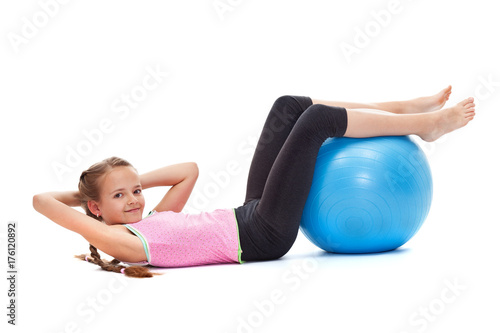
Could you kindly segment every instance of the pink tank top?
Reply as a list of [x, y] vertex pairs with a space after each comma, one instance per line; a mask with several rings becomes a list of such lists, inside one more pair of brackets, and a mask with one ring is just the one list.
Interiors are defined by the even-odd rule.
[[159, 267], [180, 267], [221, 263], [241, 263], [241, 251], [235, 214], [233, 209], [219, 209], [209, 213], [193, 214], [178, 213], [170, 211], [154, 212], [138, 222], [124, 225], [141, 239], [147, 256], [147, 263]]

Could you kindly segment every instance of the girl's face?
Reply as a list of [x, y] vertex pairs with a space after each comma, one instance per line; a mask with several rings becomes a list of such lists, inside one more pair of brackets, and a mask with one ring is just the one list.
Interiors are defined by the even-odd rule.
[[134, 168], [126, 166], [112, 168], [113, 169], [103, 177], [100, 190], [100, 201], [95, 203], [95, 207], [107, 225], [133, 223], [141, 220], [145, 203], [140, 182], [139, 176]]

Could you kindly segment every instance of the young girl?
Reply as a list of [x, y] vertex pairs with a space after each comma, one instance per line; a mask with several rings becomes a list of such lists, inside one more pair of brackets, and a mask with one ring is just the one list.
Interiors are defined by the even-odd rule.
[[[450, 85], [435, 95], [405, 101], [368, 104], [322, 101], [300, 96], [282, 96], [275, 101], [267, 118], [250, 167], [245, 201], [243, 205], [234, 209], [219, 209], [209, 213], [185, 214], [181, 212], [191, 193], [198, 176], [198, 169], [195, 163], [186, 163], [169, 166], [141, 175], [125, 160], [113, 157], [97, 163], [82, 173], [77, 192], [52, 192], [35, 195], [32, 202], [36, 210], [58, 224], [81, 235], [90, 243], [91, 255], [78, 257], [100, 266], [104, 269], [136, 277], [149, 277], [153, 275], [146, 267], [138, 265], [120, 265], [120, 261], [162, 267], [177, 267], [219, 263], [237, 263], [277, 259], [286, 254], [296, 239], [303, 210], [312, 181], [317, 154], [324, 141], [330, 137], [351, 137], [394, 136], [415, 134], [427, 141], [434, 141], [443, 135], [466, 125], [475, 115], [475, 106], [471, 97], [450, 108], [442, 109], [452, 90]], [[148, 217], [142, 218], [145, 201], [142, 190], [158, 186], [172, 186]], [[109, 262], [100, 258], [97, 248], [117, 259]], [[80, 205], [86, 212], [86, 216], [71, 207]]]

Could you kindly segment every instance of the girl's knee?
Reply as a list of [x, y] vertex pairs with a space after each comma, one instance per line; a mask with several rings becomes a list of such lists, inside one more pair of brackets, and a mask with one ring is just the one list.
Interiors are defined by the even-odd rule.
[[290, 95], [284, 95], [279, 97], [275, 100], [274, 105], [279, 106], [281, 106], [293, 103], [294, 102], [294, 98]]
[[279, 108], [290, 108], [299, 109], [301, 113], [302, 112], [306, 109], [312, 105], [312, 101], [310, 98], [302, 96], [284, 95], [279, 97], [275, 100], [274, 105]]
[[313, 106], [312, 101], [309, 97], [301, 96], [283, 95], [276, 99], [273, 105], [271, 112], [275, 114], [283, 123], [294, 122], [299, 118], [302, 113], [312, 106]]
[[302, 115], [297, 124], [304, 131], [312, 135], [318, 134], [328, 137], [333, 137], [342, 136], [347, 125], [347, 117], [345, 108], [328, 106], [320, 104], [314, 104], [307, 109]]
[[281, 126], [292, 125], [304, 111], [297, 102], [294, 97], [289, 95], [285, 95], [280, 97], [275, 101], [271, 110], [271, 114], [272, 120], [274, 126]]

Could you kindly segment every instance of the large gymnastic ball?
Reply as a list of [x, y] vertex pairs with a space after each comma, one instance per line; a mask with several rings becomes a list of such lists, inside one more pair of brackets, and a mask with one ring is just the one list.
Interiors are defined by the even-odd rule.
[[432, 181], [431, 172], [425, 154], [413, 140], [406, 136], [394, 136], [359, 139], [349, 138], [331, 138], [326, 140], [320, 149], [316, 163], [312, 186], [302, 215], [301, 230], [309, 240], [325, 251], [339, 253], [369, 253], [393, 250], [406, 243], [421, 227], [429, 212], [432, 198]]

